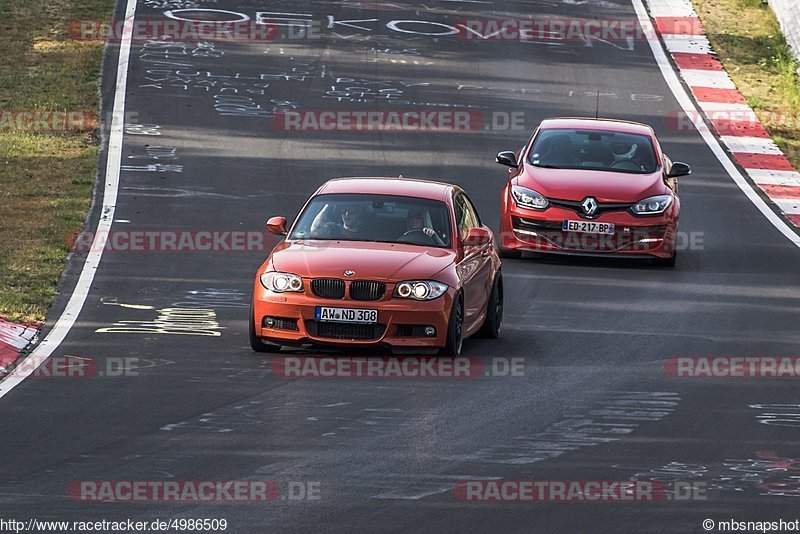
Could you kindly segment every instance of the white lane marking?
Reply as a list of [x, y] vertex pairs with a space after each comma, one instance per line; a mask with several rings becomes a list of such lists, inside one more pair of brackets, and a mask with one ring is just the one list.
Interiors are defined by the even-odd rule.
[[696, 35], [668, 34], [664, 34], [662, 37], [667, 48], [671, 53], [680, 53], [711, 54], [712, 50], [708, 37]]
[[775, 185], [796, 186], [800, 186], [800, 173], [793, 171], [785, 171], [758, 169], [746, 169], [749, 175], [755, 183], [762, 185]]
[[[133, 23], [138, 0], [127, 0], [123, 34], [121, 39], [117, 69], [115, 93], [109, 139], [105, 182], [103, 192], [103, 202], [97, 227], [96, 234], [110, 231], [113, 222], [118, 189], [123, 137], [125, 103], [128, 65], [130, 54]], [[43, 341], [25, 359], [25, 364], [18, 367], [21, 372], [14, 371], [0, 383], [0, 399], [4, 396], [31, 374], [57, 349], [73, 326], [86, 300], [101, 259], [103, 250], [92, 248], [87, 256], [78, 281], [65, 309]]]
[[710, 108], [704, 105], [701, 101], [698, 105], [703, 109], [710, 121], [748, 123], [752, 127], [756, 127], [762, 125], [755, 113], [745, 105], [743, 107], [727, 107], [717, 106], [714, 108]]
[[800, 236], [796, 233], [773, 211], [744, 178], [713, 135], [707, 128], [701, 129], [703, 122], [693, 102], [682, 86], [665, 53], [651, 24], [649, 16], [641, 0], [631, 0], [640, 23], [657, 64], [663, 77], [682, 109], [695, 124], [698, 129], [699, 134], [731, 178], [746, 196], [767, 219], [770, 223], [795, 245], [800, 247]]
[[788, 215], [800, 215], [800, 198], [789, 199], [781, 198], [771, 198], [772, 201], [776, 203], [781, 210]]
[[691, 87], [705, 87], [723, 89], [735, 89], [736, 86], [725, 71], [715, 71], [688, 69], [681, 69], [680, 73], [686, 82]]
[[443, 484], [435, 485], [431, 488], [427, 489], [421, 489], [401, 488], [389, 491], [369, 497], [375, 499], [400, 500], [417, 500], [434, 495], [445, 493], [453, 490], [454, 484], [450, 483], [445, 483]]
[[673, 0], [653, 0], [649, 2], [650, 11], [654, 17], [698, 17], [690, 0], [684, 0], [677, 2]]
[[[463, 481], [486, 480], [484, 481], [501, 480], [501, 478], [496, 476], [472, 476], [450, 475], [408, 475], [402, 478], [411, 478], [412, 482], [397, 481], [398, 477], [392, 477], [394, 484], [399, 484], [399, 486], [375, 495], [370, 496], [370, 499], [405, 500], [419, 500], [426, 497], [443, 493], [452, 492], [457, 482]], [[412, 479], [420, 479], [415, 481]]]
[[778, 155], [782, 155], [780, 148], [770, 139], [746, 136], [721, 136], [720, 138], [725, 145], [733, 152], [752, 153], [757, 154]]
[[101, 302], [105, 305], [109, 305], [116, 306], [133, 309], [142, 310], [154, 310], [155, 307], [148, 305], [144, 305], [130, 304], [115, 302]]
[[749, 105], [738, 103], [714, 102], [698, 102], [698, 103], [701, 109], [707, 113], [712, 113], [719, 112], [735, 114], [729, 118], [736, 118], [736, 120], [749, 120], [750, 117], [756, 117]]

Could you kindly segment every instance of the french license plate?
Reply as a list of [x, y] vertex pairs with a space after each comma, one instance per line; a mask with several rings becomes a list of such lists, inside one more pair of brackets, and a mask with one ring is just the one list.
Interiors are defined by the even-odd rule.
[[370, 309], [357, 309], [317, 306], [315, 316], [317, 321], [328, 322], [354, 323], [367, 324], [373, 324], [377, 323], [378, 310]]
[[610, 235], [615, 233], [615, 225], [612, 223], [607, 223], [586, 221], [568, 220], [564, 220], [562, 223], [562, 230], [571, 232], [586, 233], [603, 234]]

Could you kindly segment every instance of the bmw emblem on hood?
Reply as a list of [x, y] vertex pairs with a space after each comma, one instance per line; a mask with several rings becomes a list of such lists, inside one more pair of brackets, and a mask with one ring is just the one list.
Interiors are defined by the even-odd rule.
[[351, 270], [346, 270], [345, 272], [344, 270], [344, 275], [348, 277], [354, 276], [355, 275], [355, 271]]

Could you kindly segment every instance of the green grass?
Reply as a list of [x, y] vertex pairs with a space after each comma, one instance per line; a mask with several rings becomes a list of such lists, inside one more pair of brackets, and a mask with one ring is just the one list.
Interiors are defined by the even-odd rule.
[[[87, 131], [54, 132], [8, 129], [0, 131], [0, 316], [13, 320], [41, 321], [55, 296], [56, 285], [68, 251], [65, 241], [70, 234], [81, 229], [90, 202], [95, 173], [97, 146], [96, 133]], [[67, 33], [68, 23], [78, 19], [109, 19], [114, 0], [3, 0], [0, 4], [0, 111], [44, 110], [59, 111], [83, 109], [94, 111], [98, 109], [98, 81], [103, 43], [70, 40]]]
[[761, 0], [694, 0], [695, 7], [704, 25], [710, 41], [732, 79], [772, 136], [796, 168], [800, 168], [800, 76], [797, 71], [798, 66], [786, 41], [781, 32], [776, 17], [767, 4]]

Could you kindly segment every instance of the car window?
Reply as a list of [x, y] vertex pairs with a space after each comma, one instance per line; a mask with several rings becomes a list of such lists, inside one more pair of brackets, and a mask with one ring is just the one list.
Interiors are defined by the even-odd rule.
[[454, 199], [454, 211], [457, 231], [460, 239], [464, 239], [466, 235], [466, 231], [468, 228], [465, 221], [465, 207], [460, 195], [456, 195]]
[[342, 240], [399, 243], [438, 247], [450, 247], [452, 231], [449, 206], [442, 201], [391, 195], [365, 194], [322, 194], [311, 199], [293, 227], [288, 239]]
[[470, 228], [480, 226], [480, 224], [473, 206], [467, 197], [462, 193], [458, 193], [455, 199], [454, 205], [455, 205], [456, 222], [460, 238], [465, 239]]
[[652, 140], [648, 136], [607, 130], [591, 130], [557, 129], [541, 130], [534, 141], [528, 157], [528, 163], [535, 166], [550, 168], [581, 169], [639, 174], [655, 172], [658, 167]]
[[473, 203], [465, 193], [462, 193], [462, 197], [464, 198], [465, 204], [472, 220], [472, 227], [478, 227], [482, 226], [481, 220]]

